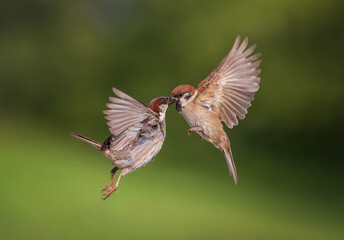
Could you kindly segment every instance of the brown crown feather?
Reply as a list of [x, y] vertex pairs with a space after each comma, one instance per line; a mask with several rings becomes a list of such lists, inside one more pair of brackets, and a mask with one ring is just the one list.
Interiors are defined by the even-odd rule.
[[187, 92], [191, 93], [192, 95], [194, 94], [196, 90], [197, 89], [190, 85], [181, 85], [177, 86], [172, 92], [171, 95], [175, 97], [176, 96], [181, 93], [183, 94]]
[[149, 108], [153, 111], [159, 114], [159, 106], [161, 103], [163, 99], [163, 97], [158, 97], [160, 98], [156, 98], [151, 101], [149, 105]]

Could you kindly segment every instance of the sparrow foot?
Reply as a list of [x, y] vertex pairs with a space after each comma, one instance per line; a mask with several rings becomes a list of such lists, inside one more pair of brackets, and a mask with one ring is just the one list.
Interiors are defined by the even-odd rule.
[[204, 134], [202, 128], [198, 127], [193, 127], [192, 129], [191, 127], [188, 131], [188, 133], [189, 137], [192, 132], [196, 132], [200, 135], [202, 139], [204, 138]]
[[117, 188], [118, 187], [114, 186], [103, 185], [104, 189], [103, 188], [101, 192], [103, 196], [102, 199], [103, 200], [104, 200], [111, 196], [117, 189]]

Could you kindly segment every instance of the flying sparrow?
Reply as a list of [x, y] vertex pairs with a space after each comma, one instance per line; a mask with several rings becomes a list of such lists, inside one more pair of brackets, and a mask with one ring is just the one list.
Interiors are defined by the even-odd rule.
[[259, 67], [261, 60], [259, 60], [261, 54], [251, 55], [256, 46], [254, 45], [246, 49], [248, 41], [246, 37], [240, 45], [240, 36], [238, 36], [231, 50], [215, 69], [214, 71], [209, 74], [207, 78], [200, 82], [197, 89], [189, 85], [181, 85], [175, 88], [171, 94], [170, 102], [176, 101], [176, 109], [185, 119], [191, 127], [187, 133], [196, 132], [202, 138], [207, 140], [224, 153], [228, 165], [229, 171], [233, 178], [236, 185], [238, 177], [230, 146], [229, 140], [222, 126], [222, 120], [230, 129], [238, 124], [238, 119], [244, 119], [247, 112], [247, 108], [250, 107], [255, 93], [259, 88], [260, 79], [259, 75], [261, 71]]
[[[143, 166], [153, 159], [159, 152], [163, 144], [166, 134], [165, 114], [169, 104], [169, 97], [160, 97], [152, 100], [148, 107], [141, 102], [121, 91], [113, 87], [113, 92], [120, 98], [110, 97], [110, 103], [105, 104], [109, 109], [104, 111], [110, 131], [113, 134], [105, 140], [103, 144], [97, 142], [83, 136], [73, 133], [70, 135], [90, 144], [106, 156], [115, 167], [111, 171], [111, 186], [105, 185], [102, 191], [104, 200], [110, 196], [115, 191], [116, 191], [123, 176]], [[113, 178], [117, 170], [121, 170], [115, 186]]]

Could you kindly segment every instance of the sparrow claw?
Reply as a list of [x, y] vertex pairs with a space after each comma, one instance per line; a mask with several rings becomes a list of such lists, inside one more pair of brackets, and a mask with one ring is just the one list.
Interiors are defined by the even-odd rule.
[[107, 190], [111, 188], [110, 186], [106, 185], [102, 185], [103, 189], [101, 190], [101, 194], [102, 193]]
[[204, 134], [202, 128], [198, 127], [193, 127], [195, 128], [190, 128], [188, 131], [188, 135], [190, 136], [192, 132], [197, 132], [202, 139], [204, 138]]
[[117, 187], [113, 186], [104, 185], [101, 187], [104, 187], [104, 189], [102, 189], [101, 194], [103, 195], [102, 200], [104, 200], [111, 196], [117, 189]]

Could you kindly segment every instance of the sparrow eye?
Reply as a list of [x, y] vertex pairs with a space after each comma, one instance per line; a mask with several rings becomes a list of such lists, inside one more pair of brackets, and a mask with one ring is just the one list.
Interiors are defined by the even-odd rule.
[[167, 103], [167, 99], [164, 98], [162, 101], [163, 104], [166, 104]]
[[184, 95], [181, 93], [180, 93], [176, 96], [179, 98], [180, 98]]

